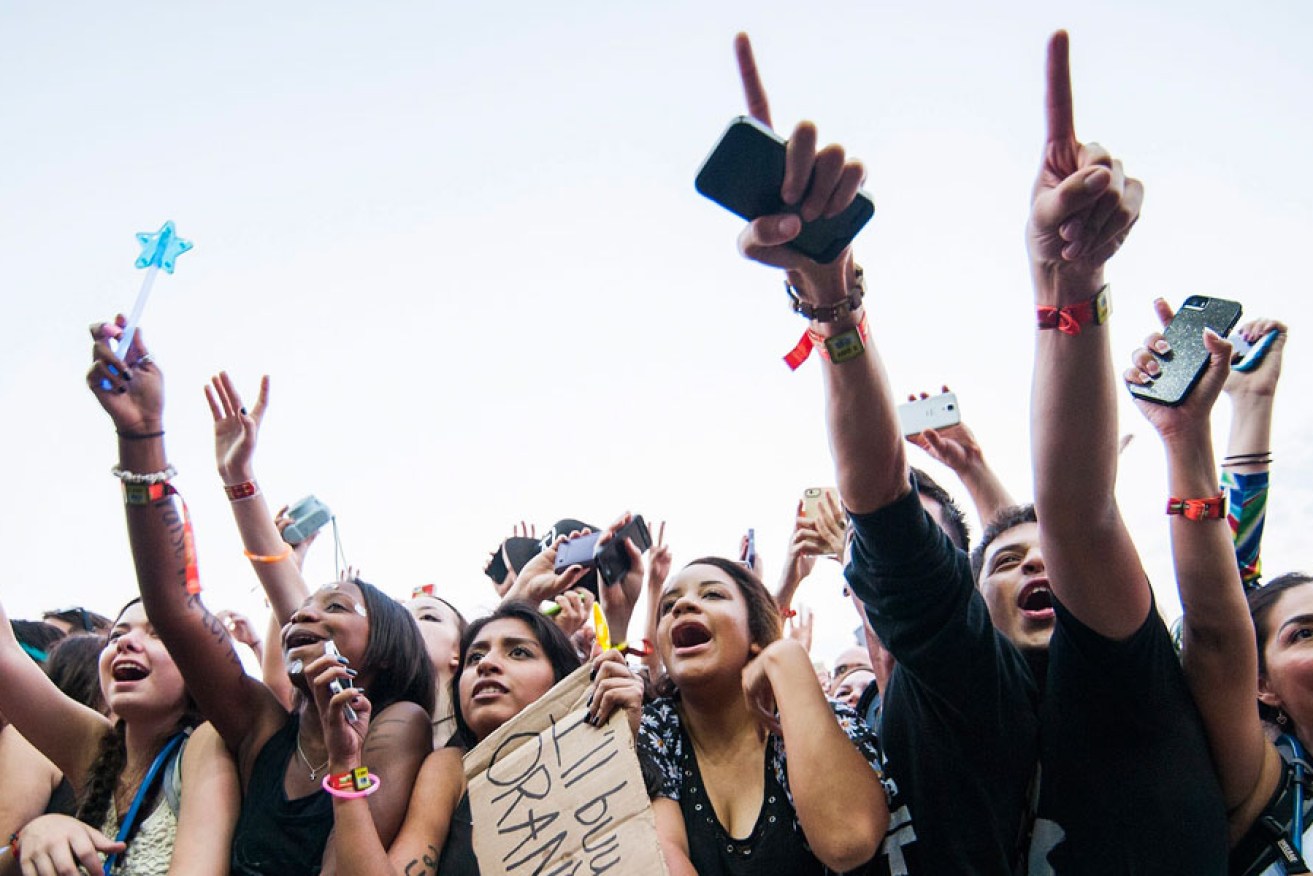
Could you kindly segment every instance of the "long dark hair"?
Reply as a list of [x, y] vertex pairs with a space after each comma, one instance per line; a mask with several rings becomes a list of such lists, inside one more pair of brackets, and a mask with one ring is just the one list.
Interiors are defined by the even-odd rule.
[[479, 741], [466, 722], [460, 706], [460, 680], [466, 668], [466, 660], [470, 647], [482, 629], [494, 621], [509, 619], [521, 621], [528, 626], [541, 646], [552, 667], [555, 682], [559, 682], [581, 665], [580, 659], [569, 639], [552, 620], [544, 616], [532, 605], [518, 601], [503, 602], [493, 613], [470, 623], [461, 639], [458, 662], [452, 682], [454, 699], [456, 730], [452, 740], [466, 749], [474, 747]]
[[[119, 717], [111, 731], [104, 734], [80, 796], [76, 818], [99, 830], [103, 827], [110, 803], [126, 764], [126, 723]], [[184, 689], [184, 710], [172, 733], [158, 741], [161, 747], [174, 733], [193, 729], [205, 720], [188, 690]], [[163, 785], [158, 781], [141, 811], [149, 813]], [[128, 609], [142, 600], [135, 598], [127, 603], [116, 616], [110, 630]], [[130, 843], [142, 819], [140, 817], [126, 840]], [[101, 639], [102, 649], [109, 644], [107, 636]], [[121, 820], [127, 813], [118, 813]]]
[[372, 681], [368, 693], [375, 716], [396, 702], [411, 701], [421, 706], [430, 715], [434, 708], [436, 685], [434, 671], [426, 651], [416, 621], [404, 606], [372, 585], [357, 577], [351, 581], [361, 591], [369, 621], [369, 638], [359, 671], [372, 674]]
[[98, 668], [99, 655], [107, 643], [104, 636], [77, 632], [61, 640], [50, 650], [46, 666], [46, 670], [51, 680], [65, 695], [102, 714], [107, 713], [107, 706], [100, 682]]

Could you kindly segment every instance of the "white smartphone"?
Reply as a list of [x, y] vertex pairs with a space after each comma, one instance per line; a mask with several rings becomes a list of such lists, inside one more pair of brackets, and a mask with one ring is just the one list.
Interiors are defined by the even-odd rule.
[[899, 405], [898, 412], [904, 437], [918, 434], [929, 429], [942, 429], [961, 423], [961, 418], [956, 396], [954, 392], [946, 392], [941, 394]]

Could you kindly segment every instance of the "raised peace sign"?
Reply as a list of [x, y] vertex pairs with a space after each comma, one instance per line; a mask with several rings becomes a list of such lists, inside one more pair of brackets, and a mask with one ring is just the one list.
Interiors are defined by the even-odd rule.
[[1140, 181], [1125, 176], [1121, 162], [1113, 159], [1104, 148], [1095, 143], [1083, 144], [1076, 139], [1074, 129], [1067, 32], [1058, 30], [1051, 38], [1048, 46], [1046, 102], [1047, 130], [1043, 160], [1032, 194], [1032, 207], [1027, 231], [1028, 245], [1038, 284], [1061, 295], [1065, 276], [1082, 280], [1071, 285], [1075, 294], [1088, 296], [1089, 280], [1097, 276], [1105, 262], [1117, 251], [1138, 218], [1144, 191]]

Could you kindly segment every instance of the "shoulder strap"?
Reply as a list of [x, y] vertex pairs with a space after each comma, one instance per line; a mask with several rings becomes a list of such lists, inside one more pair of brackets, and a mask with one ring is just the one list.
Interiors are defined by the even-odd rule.
[[181, 761], [187, 743], [194, 728], [186, 728], [183, 740], [165, 766], [162, 788], [163, 793], [168, 804], [175, 817], [179, 814], [182, 788], [182, 780]]
[[1298, 740], [1284, 733], [1275, 743], [1284, 767], [1281, 782], [1266, 807], [1231, 852], [1231, 873], [1237, 876], [1258, 876], [1274, 863], [1280, 862], [1285, 874], [1310, 874], [1302, 853], [1303, 830], [1313, 821], [1313, 771]]

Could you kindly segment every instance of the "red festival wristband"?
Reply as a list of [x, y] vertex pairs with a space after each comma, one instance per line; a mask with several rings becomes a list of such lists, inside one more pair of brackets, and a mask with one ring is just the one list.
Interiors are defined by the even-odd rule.
[[1041, 330], [1056, 329], [1065, 334], [1074, 336], [1080, 334], [1082, 326], [1091, 324], [1101, 325], [1107, 322], [1111, 312], [1109, 287], [1106, 283], [1092, 298], [1086, 301], [1064, 307], [1044, 306], [1037, 307], [1037, 327]]
[[1180, 515], [1191, 521], [1198, 521], [1210, 519], [1224, 519], [1227, 513], [1226, 504], [1226, 497], [1223, 492], [1214, 497], [1197, 499], [1182, 499], [1174, 497], [1169, 498], [1166, 509], [1167, 515]]
[[839, 334], [827, 337], [810, 328], [803, 335], [793, 349], [784, 358], [785, 363], [794, 371], [808, 359], [813, 349], [817, 349], [821, 356], [835, 364], [841, 364], [856, 358], [865, 353], [865, 344], [869, 335], [869, 325], [867, 316], [864, 312], [857, 325]]
[[131, 506], [150, 506], [175, 496], [179, 499], [182, 510], [182, 542], [186, 591], [190, 595], [198, 595], [201, 591], [193, 525], [190, 516], [188, 507], [181, 495], [167, 480], [150, 483], [123, 480], [122, 487], [125, 504]]
[[258, 484], [253, 480], [231, 485], [224, 485], [224, 490], [229, 501], [236, 501], [253, 497], [259, 493], [259, 489]]

